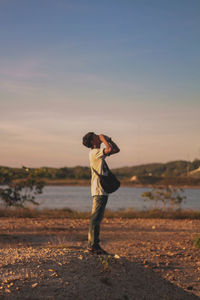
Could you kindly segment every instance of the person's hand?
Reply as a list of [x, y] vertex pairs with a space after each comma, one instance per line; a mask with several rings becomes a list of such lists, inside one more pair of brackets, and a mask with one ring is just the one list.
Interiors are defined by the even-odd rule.
[[[103, 136], [106, 140], [107, 142], [111, 142], [111, 138], [103, 134], [100, 134], [100, 136]], [[100, 138], [100, 140], [101, 140], [101, 139]]]

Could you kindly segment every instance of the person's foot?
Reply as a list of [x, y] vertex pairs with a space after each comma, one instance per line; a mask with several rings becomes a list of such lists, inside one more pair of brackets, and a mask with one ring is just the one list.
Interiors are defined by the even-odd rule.
[[96, 248], [92, 247], [88, 247], [87, 249], [87, 253], [88, 252], [92, 254], [98, 254], [98, 250]]
[[100, 254], [104, 255], [103, 254], [107, 255], [108, 253], [106, 250], [102, 249], [100, 245], [98, 245], [97, 248], [100, 253]]
[[100, 247], [100, 245], [96, 245], [98, 246], [88, 247], [87, 250], [88, 252], [93, 254], [102, 255], [107, 255], [108, 254], [105, 250]]

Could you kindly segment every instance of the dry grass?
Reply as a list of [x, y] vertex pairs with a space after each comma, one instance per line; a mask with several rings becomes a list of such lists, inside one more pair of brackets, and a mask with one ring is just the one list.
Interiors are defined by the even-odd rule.
[[[57, 209], [44, 209], [40, 210], [33, 208], [21, 208], [11, 209], [7, 208], [3, 209], [1, 207], [0, 212], [0, 217], [30, 218], [59, 218], [82, 219], [90, 219], [90, 212], [82, 212], [69, 209], [71, 208]], [[153, 219], [151, 218], [170, 219], [200, 219], [200, 211], [186, 210], [165, 210], [165, 211], [157, 209], [148, 210], [142, 211], [138, 211], [131, 209], [114, 211], [110, 210], [106, 210], [105, 217], [110, 218], [148, 218]]]

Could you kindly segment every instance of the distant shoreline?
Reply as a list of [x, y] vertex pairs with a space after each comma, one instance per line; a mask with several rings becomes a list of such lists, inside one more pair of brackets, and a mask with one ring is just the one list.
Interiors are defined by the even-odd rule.
[[[69, 180], [44, 180], [45, 184], [45, 185], [50, 186], [90, 186], [90, 180], [71, 180], [67, 179]], [[149, 184], [133, 183], [129, 181], [125, 181], [121, 180], [121, 187], [125, 187], [140, 188], [145, 188], [162, 187], [166, 187], [167, 184]], [[176, 186], [182, 188], [189, 188], [200, 189], [200, 186], [196, 185], [168, 185], [171, 186]]]
[[[186, 189], [191, 188], [196, 189], [200, 189], [200, 185], [179, 184], [163, 183], [147, 184], [149, 183], [139, 183], [133, 182], [126, 180], [120, 180], [121, 184], [121, 187], [140, 188], [148, 188], [159, 187], [163, 188], [167, 186], [176, 187]], [[41, 181], [43, 181], [46, 187], [47, 186], [83, 186], [87, 187], [86, 186], [90, 187], [90, 179], [87, 180], [81, 179], [56, 179], [55, 180], [43, 179], [41, 177]], [[0, 186], [4, 186], [8, 184], [5, 183], [4, 184], [0, 184]], [[19, 179], [15, 181], [20, 181]]]

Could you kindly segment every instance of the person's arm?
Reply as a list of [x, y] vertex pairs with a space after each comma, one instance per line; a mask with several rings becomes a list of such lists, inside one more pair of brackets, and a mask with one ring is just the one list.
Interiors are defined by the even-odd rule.
[[104, 152], [105, 155], [111, 155], [119, 152], [120, 150], [118, 146], [111, 140], [112, 139], [108, 137], [105, 135], [101, 134], [100, 133], [99, 138], [102, 143], [104, 143], [105, 147]]
[[111, 153], [110, 154], [110, 155], [115, 154], [121, 151], [120, 150], [119, 148], [114, 141], [112, 141], [111, 137], [109, 140], [109, 144], [111, 145], [112, 149]]
[[111, 146], [108, 142], [108, 140], [107, 142], [108, 137], [102, 134], [100, 134], [99, 137], [100, 141], [105, 145], [105, 149], [103, 150], [105, 155], [106, 155], [110, 154], [112, 150]]

